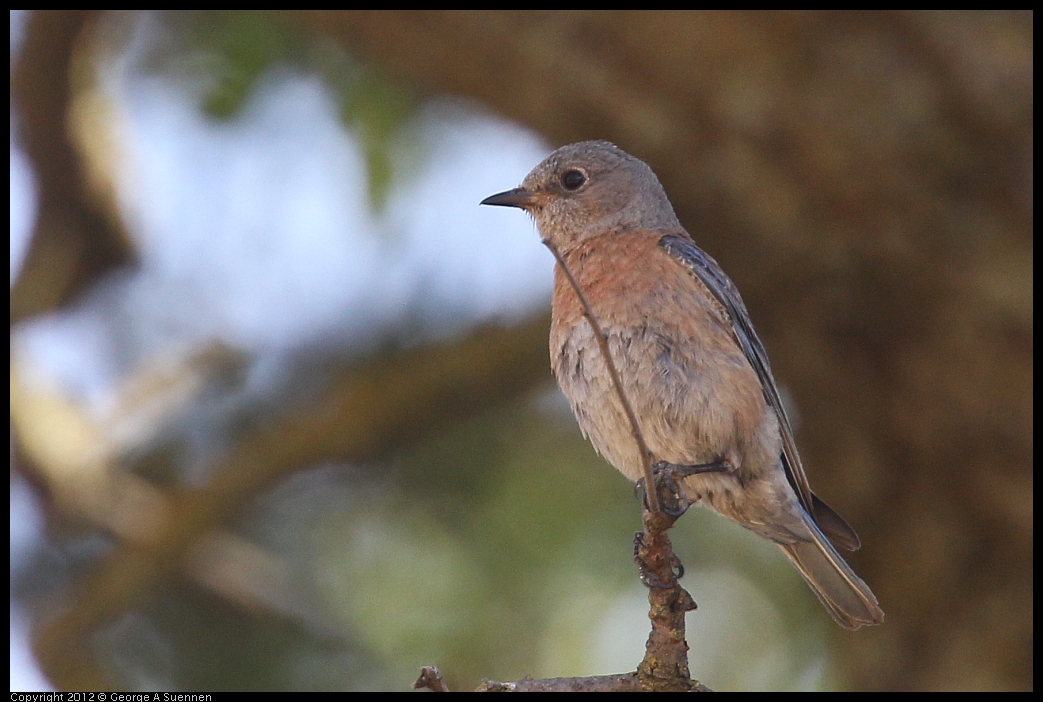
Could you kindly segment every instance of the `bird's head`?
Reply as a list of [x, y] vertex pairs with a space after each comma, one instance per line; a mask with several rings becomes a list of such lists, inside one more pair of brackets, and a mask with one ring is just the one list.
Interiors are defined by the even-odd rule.
[[481, 204], [517, 207], [526, 210], [534, 217], [542, 237], [566, 252], [584, 240], [605, 233], [638, 229], [672, 231], [680, 229], [680, 225], [659, 180], [647, 164], [606, 141], [586, 141], [563, 146], [552, 153], [526, 176], [520, 187], [488, 197]]

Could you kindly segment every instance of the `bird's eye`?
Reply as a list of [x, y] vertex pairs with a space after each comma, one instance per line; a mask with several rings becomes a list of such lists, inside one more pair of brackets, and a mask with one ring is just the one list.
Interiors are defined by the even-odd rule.
[[584, 173], [578, 170], [572, 169], [563, 173], [560, 179], [562, 184], [566, 190], [574, 191], [583, 186], [587, 179]]

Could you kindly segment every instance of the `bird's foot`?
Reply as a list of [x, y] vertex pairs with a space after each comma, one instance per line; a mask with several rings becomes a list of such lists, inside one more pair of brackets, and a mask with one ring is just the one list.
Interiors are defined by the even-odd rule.
[[[722, 459], [711, 463], [691, 465], [683, 465], [660, 461], [652, 464], [652, 471], [661, 510], [670, 516], [676, 518], [682, 515], [691, 505], [683, 488], [683, 480], [694, 475], [717, 472], [729, 472], [733, 470], [733, 464], [727, 459]], [[649, 508], [643, 478], [635, 483], [635, 493], [641, 492], [646, 509]]]

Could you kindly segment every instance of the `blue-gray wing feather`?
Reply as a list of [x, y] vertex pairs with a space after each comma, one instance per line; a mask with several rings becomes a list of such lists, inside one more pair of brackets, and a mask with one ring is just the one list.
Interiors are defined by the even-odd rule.
[[694, 273], [726, 310], [737, 342], [760, 380], [766, 401], [778, 416], [783, 447], [782, 460], [788, 480], [804, 507], [813, 517], [825, 533], [838, 545], [852, 550], [859, 548], [859, 540], [853, 529], [834, 511], [812, 493], [796, 447], [792, 427], [782, 402], [764, 346], [755, 331], [744, 303], [735, 285], [712, 257], [703, 251], [688, 237], [680, 235], [664, 235], [659, 242], [660, 246]]

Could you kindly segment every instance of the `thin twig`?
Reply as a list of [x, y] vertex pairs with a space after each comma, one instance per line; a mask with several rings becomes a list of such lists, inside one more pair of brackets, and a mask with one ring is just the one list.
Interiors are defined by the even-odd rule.
[[577, 295], [583, 308], [583, 313], [593, 330], [614, 387], [620, 399], [631, 426], [631, 431], [640, 452], [640, 457], [644, 475], [646, 499], [650, 511], [655, 513], [660, 511], [659, 501], [652, 473], [651, 455], [643, 436], [636, 416], [623, 388], [616, 368], [612, 360], [608, 345], [607, 337], [597, 321], [589, 301], [556, 245], [548, 239], [542, 240], [555, 257]]
[[649, 618], [652, 628], [646, 643], [645, 654], [635, 673], [643, 689], [661, 691], [695, 690], [699, 684], [691, 679], [688, 661], [688, 647], [685, 635], [685, 614], [697, 607], [691, 595], [677, 582], [682, 567], [673, 550], [668, 534], [677, 517], [667, 512], [654, 513], [645, 508], [642, 517], [644, 531], [637, 535], [635, 543], [635, 559], [648, 586]]
[[618, 674], [584, 677], [539, 679], [525, 678], [517, 681], [501, 682], [486, 680], [474, 691], [479, 692], [640, 692], [645, 691], [635, 673]]
[[414, 689], [427, 689], [433, 692], [450, 692], [441, 672], [436, 666], [422, 666], [420, 675], [416, 681], [410, 686]]

